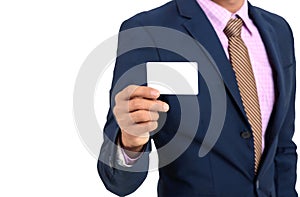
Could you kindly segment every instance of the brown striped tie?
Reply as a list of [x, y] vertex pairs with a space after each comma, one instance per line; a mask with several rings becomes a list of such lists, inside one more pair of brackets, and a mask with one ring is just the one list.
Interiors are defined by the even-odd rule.
[[255, 163], [254, 165], [256, 174], [258, 169], [262, 153], [262, 124], [260, 107], [259, 102], [256, 85], [255, 79], [250, 60], [247, 48], [241, 37], [241, 33], [243, 22], [239, 17], [234, 19], [230, 19], [225, 28], [224, 32], [228, 38], [229, 42], [228, 49], [231, 63], [237, 80], [237, 84], [239, 89], [243, 105], [249, 122], [251, 126], [252, 131], [254, 138], [254, 153]]

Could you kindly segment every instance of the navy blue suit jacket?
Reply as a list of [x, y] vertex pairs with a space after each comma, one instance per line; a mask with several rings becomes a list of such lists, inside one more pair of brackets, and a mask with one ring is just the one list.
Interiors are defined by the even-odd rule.
[[[276, 101], [265, 136], [265, 148], [258, 174], [254, 174], [254, 155], [253, 140], [250, 127], [245, 115], [233, 70], [226, 56], [219, 40], [212, 26], [195, 0], [174, 0], [156, 9], [138, 14], [123, 23], [121, 27], [121, 31], [135, 27], [152, 26], [158, 26], [171, 28], [189, 35], [203, 45], [215, 61], [224, 82], [226, 93], [226, 103], [227, 111], [221, 135], [211, 151], [204, 157], [199, 157], [198, 152], [204, 138], [210, 120], [211, 106], [211, 98], [206, 84], [203, 78], [199, 75], [199, 95], [197, 95], [201, 114], [197, 132], [187, 149], [179, 157], [169, 164], [159, 169], [158, 196], [165, 197], [191, 197], [195, 196], [202, 197], [294, 197], [298, 196], [295, 190], [296, 176], [296, 165], [297, 159], [296, 146], [292, 140], [294, 132], [295, 108], [296, 68], [294, 50], [293, 36], [290, 27], [283, 18], [249, 4], [249, 15], [257, 27], [264, 42], [273, 71], [276, 90]], [[101, 149], [98, 164], [98, 171], [107, 189], [120, 196], [125, 196], [135, 191], [146, 178], [149, 160], [147, 151], [151, 151], [151, 142], [145, 146], [145, 153], [132, 168], [136, 168], [138, 172], [129, 172], [125, 167], [119, 166], [115, 159], [116, 149], [114, 145], [118, 137], [119, 129], [112, 112], [114, 105], [114, 93], [111, 92], [112, 101], [104, 131], [104, 142]], [[119, 56], [116, 63], [112, 87], [114, 87], [123, 74], [136, 65], [152, 62], [187, 61], [179, 55], [163, 49], [152, 47], [146, 47], [132, 50]], [[174, 137], [181, 117], [180, 105], [176, 96], [168, 95], [159, 98], [170, 105], [170, 109], [167, 115], [166, 121], [162, 128], [156, 133], [152, 137], [157, 148], [162, 147]], [[136, 78], [127, 79], [121, 84], [122, 88], [137, 81], [146, 81], [145, 66], [136, 70]], [[166, 151], [158, 153], [160, 162], [168, 157], [168, 152], [177, 151], [175, 146]], [[183, 141], [190, 137], [188, 124], [181, 130], [185, 130], [185, 135], [178, 136]], [[119, 50], [122, 44], [130, 45], [131, 41], [120, 37], [119, 44]], [[154, 190], [152, 196], [157, 196]], [[145, 36], [152, 37], [146, 33]]]

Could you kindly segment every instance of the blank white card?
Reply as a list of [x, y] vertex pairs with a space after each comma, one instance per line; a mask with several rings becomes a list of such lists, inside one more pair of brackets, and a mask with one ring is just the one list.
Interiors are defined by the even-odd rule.
[[147, 82], [148, 86], [157, 89], [161, 94], [174, 95], [198, 95], [198, 66], [197, 62], [149, 62], [146, 64], [147, 74]]

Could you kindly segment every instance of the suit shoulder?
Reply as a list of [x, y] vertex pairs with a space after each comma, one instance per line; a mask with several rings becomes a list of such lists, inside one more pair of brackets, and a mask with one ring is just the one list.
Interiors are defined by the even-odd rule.
[[178, 12], [177, 8], [176, 3], [175, 1], [171, 1], [169, 2], [156, 8], [146, 11], [137, 14], [124, 21], [121, 26], [121, 28], [125, 26], [126, 27], [128, 27], [124, 29], [132, 28], [140, 26], [163, 25], [165, 21], [169, 23], [170, 23], [170, 19], [177, 17], [178, 17]]
[[279, 15], [263, 9], [258, 7], [253, 7], [259, 12], [260, 12], [261, 15], [268, 21], [273, 25], [277, 27], [283, 28], [287, 28], [290, 29], [290, 25], [288, 23], [283, 17]]

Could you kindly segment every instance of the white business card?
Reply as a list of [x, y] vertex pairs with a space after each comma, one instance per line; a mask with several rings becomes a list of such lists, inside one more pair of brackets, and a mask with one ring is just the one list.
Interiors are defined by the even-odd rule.
[[197, 62], [147, 62], [146, 66], [147, 72], [147, 82], [148, 86], [157, 89], [161, 94], [174, 95], [198, 95], [198, 66]]

